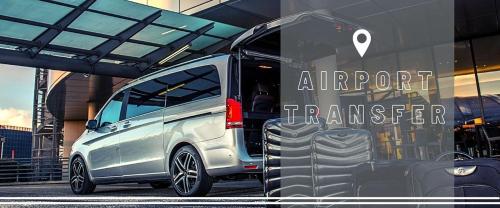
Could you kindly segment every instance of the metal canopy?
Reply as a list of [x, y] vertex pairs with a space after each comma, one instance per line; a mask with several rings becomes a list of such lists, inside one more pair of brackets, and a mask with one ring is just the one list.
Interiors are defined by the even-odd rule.
[[1, 0], [0, 5], [0, 63], [101, 75], [130, 78], [135, 78], [155, 70], [159, 67], [175, 64], [176, 60], [185, 60], [192, 56], [197, 57], [205, 55], [230, 44], [236, 35], [244, 31], [244, 29], [230, 25], [159, 9], [124, 0]]

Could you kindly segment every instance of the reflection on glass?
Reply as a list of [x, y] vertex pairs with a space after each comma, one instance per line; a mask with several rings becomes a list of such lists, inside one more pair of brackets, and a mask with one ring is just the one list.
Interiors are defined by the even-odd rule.
[[[455, 142], [456, 150], [465, 152], [476, 157], [496, 156], [500, 154], [500, 136], [500, 65], [497, 57], [500, 55], [500, 36], [494, 36], [472, 40], [475, 57], [473, 57], [471, 51], [470, 44], [466, 42], [461, 42], [455, 43], [455, 75], [452, 80], [448, 78], [440, 79], [440, 84], [445, 83], [454, 82], [454, 98], [455, 106], [454, 110], [455, 120]], [[474, 73], [473, 58], [476, 60], [478, 85], [476, 83], [476, 74]]]
[[482, 141], [486, 142], [491, 156], [500, 155], [500, 141], [496, 141], [500, 139], [500, 62], [498, 58], [500, 55], [500, 36], [494, 36], [490, 37], [482, 38], [473, 41], [473, 45], [476, 57], [476, 61], [477, 67], [480, 92], [481, 93], [484, 116], [484, 120], [481, 125], [479, 135]]

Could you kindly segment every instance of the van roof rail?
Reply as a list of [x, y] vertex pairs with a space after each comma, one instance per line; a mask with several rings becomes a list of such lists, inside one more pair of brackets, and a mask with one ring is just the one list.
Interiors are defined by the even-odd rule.
[[224, 55], [228, 55], [224, 53], [217, 53], [215, 54], [209, 55], [202, 57], [194, 59], [188, 61], [173, 65], [168, 67], [160, 68], [157, 70], [148, 74], [142, 76], [138, 78], [132, 80], [125, 84], [126, 85], [132, 84], [133, 83], [137, 81], [143, 80], [143, 79], [154, 75], [165, 71], [170, 69], [179, 67], [185, 65], [193, 63], [199, 61], [211, 58], [213, 58]]

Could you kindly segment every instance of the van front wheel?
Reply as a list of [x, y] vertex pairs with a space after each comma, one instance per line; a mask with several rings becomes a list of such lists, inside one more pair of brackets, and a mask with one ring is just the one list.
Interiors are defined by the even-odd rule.
[[191, 146], [184, 146], [177, 151], [174, 156], [172, 160], [170, 165], [170, 169], [172, 185], [174, 189], [179, 196], [205, 196], [210, 190], [212, 186], [212, 181], [211, 177], [207, 174], [204, 166], [200, 156], [195, 149]]
[[95, 188], [95, 184], [93, 184], [90, 180], [90, 178], [85, 164], [82, 158], [78, 157], [72, 161], [70, 168], [70, 185], [72, 190], [74, 194], [88, 194], [93, 192]]

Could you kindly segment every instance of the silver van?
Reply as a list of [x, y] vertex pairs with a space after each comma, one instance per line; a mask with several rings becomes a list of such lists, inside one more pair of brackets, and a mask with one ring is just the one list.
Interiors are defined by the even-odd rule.
[[[239, 89], [239, 79], [233, 55], [213, 55], [160, 71], [133, 81], [114, 94], [99, 112], [95, 119], [87, 122], [87, 129], [72, 147], [70, 179], [71, 187], [75, 194], [84, 194], [92, 192], [96, 184], [124, 182], [149, 182], [157, 188], [171, 185], [180, 196], [202, 196], [210, 191], [213, 177], [224, 176], [241, 173], [260, 173], [262, 169], [262, 150], [260, 142], [260, 127], [254, 122], [243, 123], [247, 119], [254, 119], [248, 114], [255, 113], [262, 114], [260, 120], [264, 121], [269, 117], [278, 117], [273, 112], [276, 104], [267, 87], [262, 83], [255, 83], [255, 90], [241, 93], [254, 93], [252, 103], [244, 104]], [[274, 78], [279, 80], [278, 73]], [[271, 71], [267, 68], [260, 70]]]

